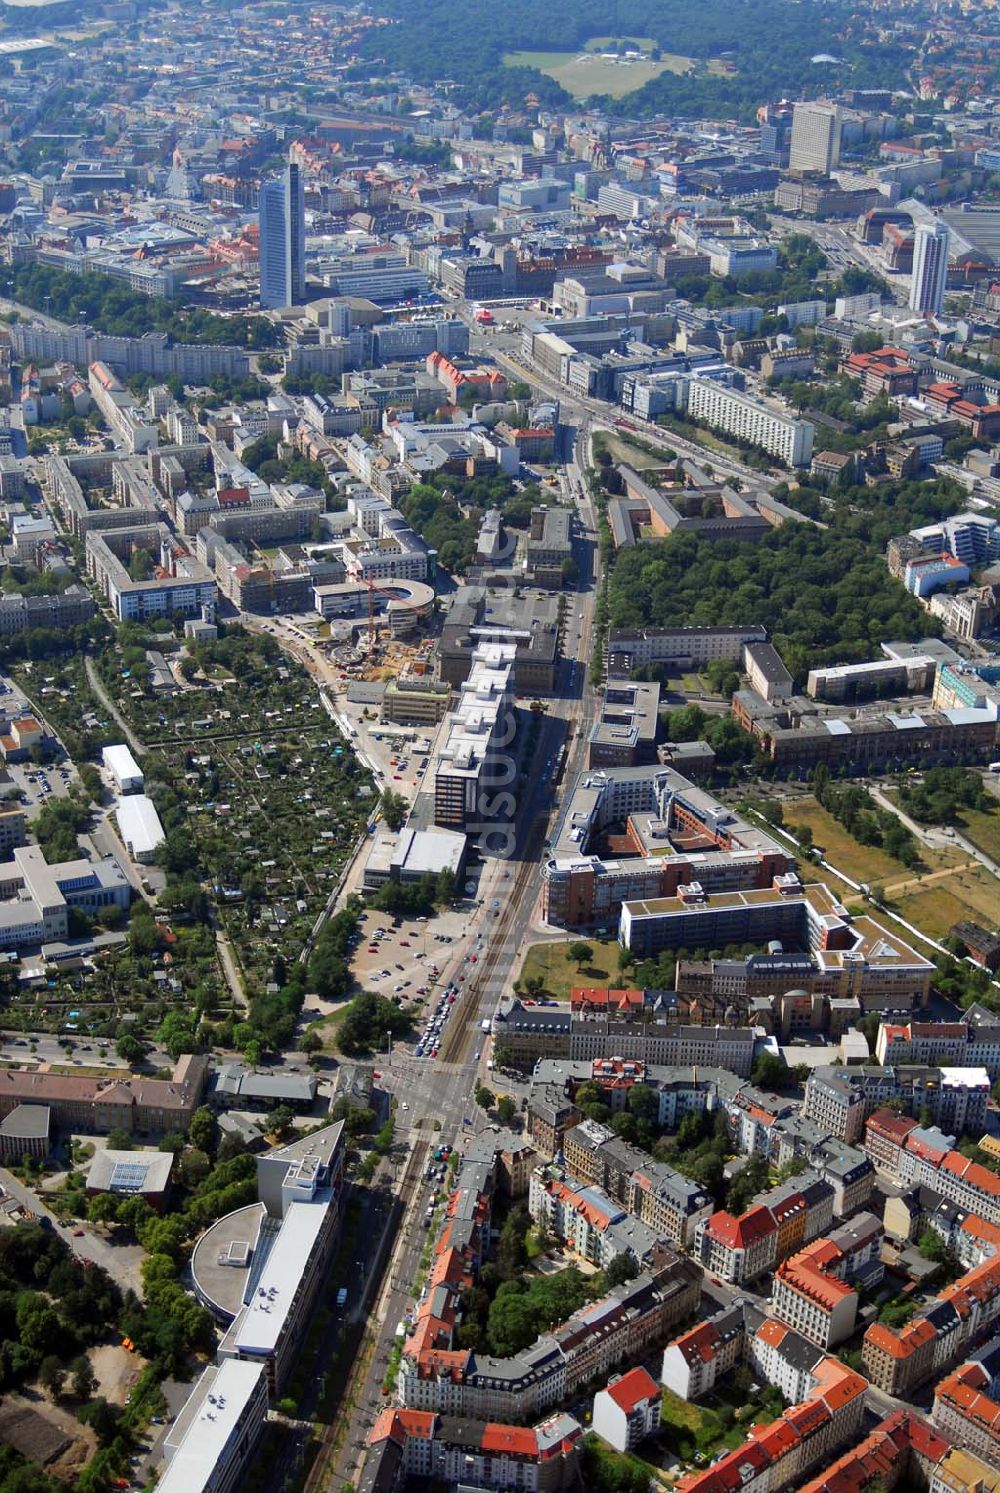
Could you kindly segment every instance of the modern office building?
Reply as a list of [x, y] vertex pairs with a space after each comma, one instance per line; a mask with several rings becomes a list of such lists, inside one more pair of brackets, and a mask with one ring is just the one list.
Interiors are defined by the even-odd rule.
[[841, 119], [836, 105], [812, 101], [795, 104], [792, 122], [789, 167], [794, 172], [814, 172], [826, 177], [839, 165], [841, 141]]
[[219, 1319], [230, 1324], [218, 1350], [218, 1362], [233, 1358], [263, 1366], [271, 1395], [279, 1396], [293, 1367], [332, 1259], [342, 1222], [344, 1146], [342, 1122], [337, 1122], [257, 1158], [257, 1202], [223, 1216], [202, 1235], [191, 1258], [195, 1296]]
[[487, 821], [503, 811], [502, 806], [511, 797], [503, 792], [514, 776], [510, 748], [516, 730], [511, 698], [516, 650], [514, 643], [478, 643], [468, 678], [461, 684], [459, 703], [449, 719], [444, 744], [440, 747], [433, 771], [434, 823], [440, 827], [464, 832], [483, 829]]
[[289, 162], [282, 177], [262, 183], [259, 202], [260, 226], [260, 303], [263, 308], [278, 308], [299, 304], [304, 300], [305, 275], [304, 190], [298, 165]]
[[230, 1493], [243, 1481], [266, 1421], [268, 1399], [266, 1374], [262, 1367], [231, 1358], [219, 1366], [209, 1365], [203, 1372], [163, 1443], [165, 1466], [157, 1485], [165, 1493]]
[[941, 313], [947, 277], [950, 233], [947, 223], [936, 221], [929, 224], [921, 223], [915, 228], [913, 270], [909, 303], [910, 309], [925, 315], [935, 316]]

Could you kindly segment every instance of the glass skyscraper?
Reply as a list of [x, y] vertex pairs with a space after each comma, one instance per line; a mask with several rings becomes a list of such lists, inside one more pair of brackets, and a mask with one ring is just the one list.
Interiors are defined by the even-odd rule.
[[260, 235], [260, 303], [263, 308], [275, 308], [299, 304], [304, 300], [305, 278], [304, 190], [298, 165], [289, 163], [282, 177], [263, 182], [260, 190], [259, 207]]

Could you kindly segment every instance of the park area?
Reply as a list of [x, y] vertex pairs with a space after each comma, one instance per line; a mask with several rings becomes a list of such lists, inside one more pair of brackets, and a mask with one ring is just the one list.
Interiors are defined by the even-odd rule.
[[[684, 76], [698, 66], [695, 58], [661, 51], [652, 38], [625, 38], [599, 37], [590, 39], [581, 50], [567, 52], [521, 51], [504, 54], [504, 64], [509, 67], [534, 68], [548, 75], [578, 99], [601, 93], [617, 99], [640, 88], [666, 72]], [[722, 76], [727, 69], [721, 61], [713, 59], [708, 62], [708, 72]]]
[[[518, 983], [523, 990], [551, 997], [558, 1001], [568, 1003], [572, 988], [582, 986], [617, 987], [626, 981], [619, 967], [619, 945], [614, 940], [589, 939], [585, 940], [536, 943], [527, 948]], [[583, 954], [584, 949], [590, 952], [578, 961], [576, 954]], [[536, 987], [532, 982], [541, 980], [541, 985]]]
[[[883, 885], [887, 891], [896, 883], [912, 881], [917, 873], [876, 846], [863, 845], [812, 797], [787, 802], [784, 813], [785, 827], [793, 836], [797, 826], [805, 826], [811, 831], [813, 845], [822, 850], [823, 858], [855, 881]], [[925, 868], [921, 875], [949, 869], [965, 861], [966, 857], [956, 849], [936, 850], [922, 846], [920, 852]], [[805, 860], [801, 868], [805, 879], [815, 879], [828, 876], [825, 870]]]

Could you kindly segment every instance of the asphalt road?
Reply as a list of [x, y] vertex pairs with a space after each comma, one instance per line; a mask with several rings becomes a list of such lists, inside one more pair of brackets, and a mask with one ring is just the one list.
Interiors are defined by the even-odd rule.
[[67, 1226], [60, 1223], [37, 1192], [20, 1182], [6, 1169], [0, 1168], [0, 1186], [25, 1207], [40, 1217], [46, 1217], [81, 1262], [98, 1264], [124, 1289], [130, 1289], [141, 1295], [142, 1290], [140, 1268], [144, 1254], [138, 1245], [112, 1244], [86, 1224], [77, 1222]]
[[[476, 1052], [484, 1054], [487, 1045], [481, 1022], [492, 1017], [499, 997], [508, 987], [530, 935], [540, 888], [538, 869], [544, 844], [563, 790], [539, 772], [528, 772], [526, 798], [518, 805], [516, 844], [508, 859], [487, 859], [480, 883], [480, 901], [464, 939], [451, 946], [438, 989], [464, 972], [463, 992], [447, 1024], [438, 1060], [416, 1059], [410, 1046], [398, 1046], [381, 1066], [382, 1082], [398, 1098], [397, 1126], [415, 1145], [451, 1143], [460, 1148], [471, 1131], [482, 1129], [487, 1121], [471, 1100], [477, 1077]], [[563, 784], [569, 783], [585, 749], [586, 736], [596, 711], [596, 695], [586, 679], [598, 582], [595, 521], [581, 473], [588, 434], [585, 422], [574, 445], [574, 459], [567, 470], [584, 535], [575, 542], [581, 577], [570, 599], [561, 695], [547, 701], [533, 761], [554, 761], [572, 726], [573, 732]], [[324, 1464], [323, 1477], [328, 1486], [355, 1480], [372, 1420], [383, 1402], [381, 1385], [399, 1319], [413, 1302], [419, 1258], [427, 1237], [424, 1221], [429, 1190], [422, 1176], [401, 1216], [397, 1243], [388, 1276], [368, 1313], [377, 1328], [370, 1360], [355, 1392], [347, 1435], [333, 1467]], [[475, 952], [477, 964], [466, 961]]]

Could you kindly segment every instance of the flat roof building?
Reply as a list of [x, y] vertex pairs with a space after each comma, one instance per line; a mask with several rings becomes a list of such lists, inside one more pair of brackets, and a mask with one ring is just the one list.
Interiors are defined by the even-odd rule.
[[155, 862], [159, 850], [166, 838], [164, 829], [151, 799], [142, 792], [123, 797], [115, 812], [122, 841], [132, 859], [140, 863]]
[[231, 1493], [242, 1481], [252, 1459], [265, 1424], [268, 1404], [267, 1377], [262, 1366], [234, 1359], [206, 1367], [164, 1441], [165, 1467], [157, 1484], [160, 1493]]
[[7, 1114], [0, 1124], [0, 1156], [4, 1161], [18, 1164], [25, 1155], [38, 1159], [45, 1159], [50, 1147], [51, 1109], [45, 1104], [20, 1104]]
[[119, 794], [141, 793], [144, 785], [144, 776], [129, 747], [123, 743], [102, 748], [102, 763], [111, 775]]

